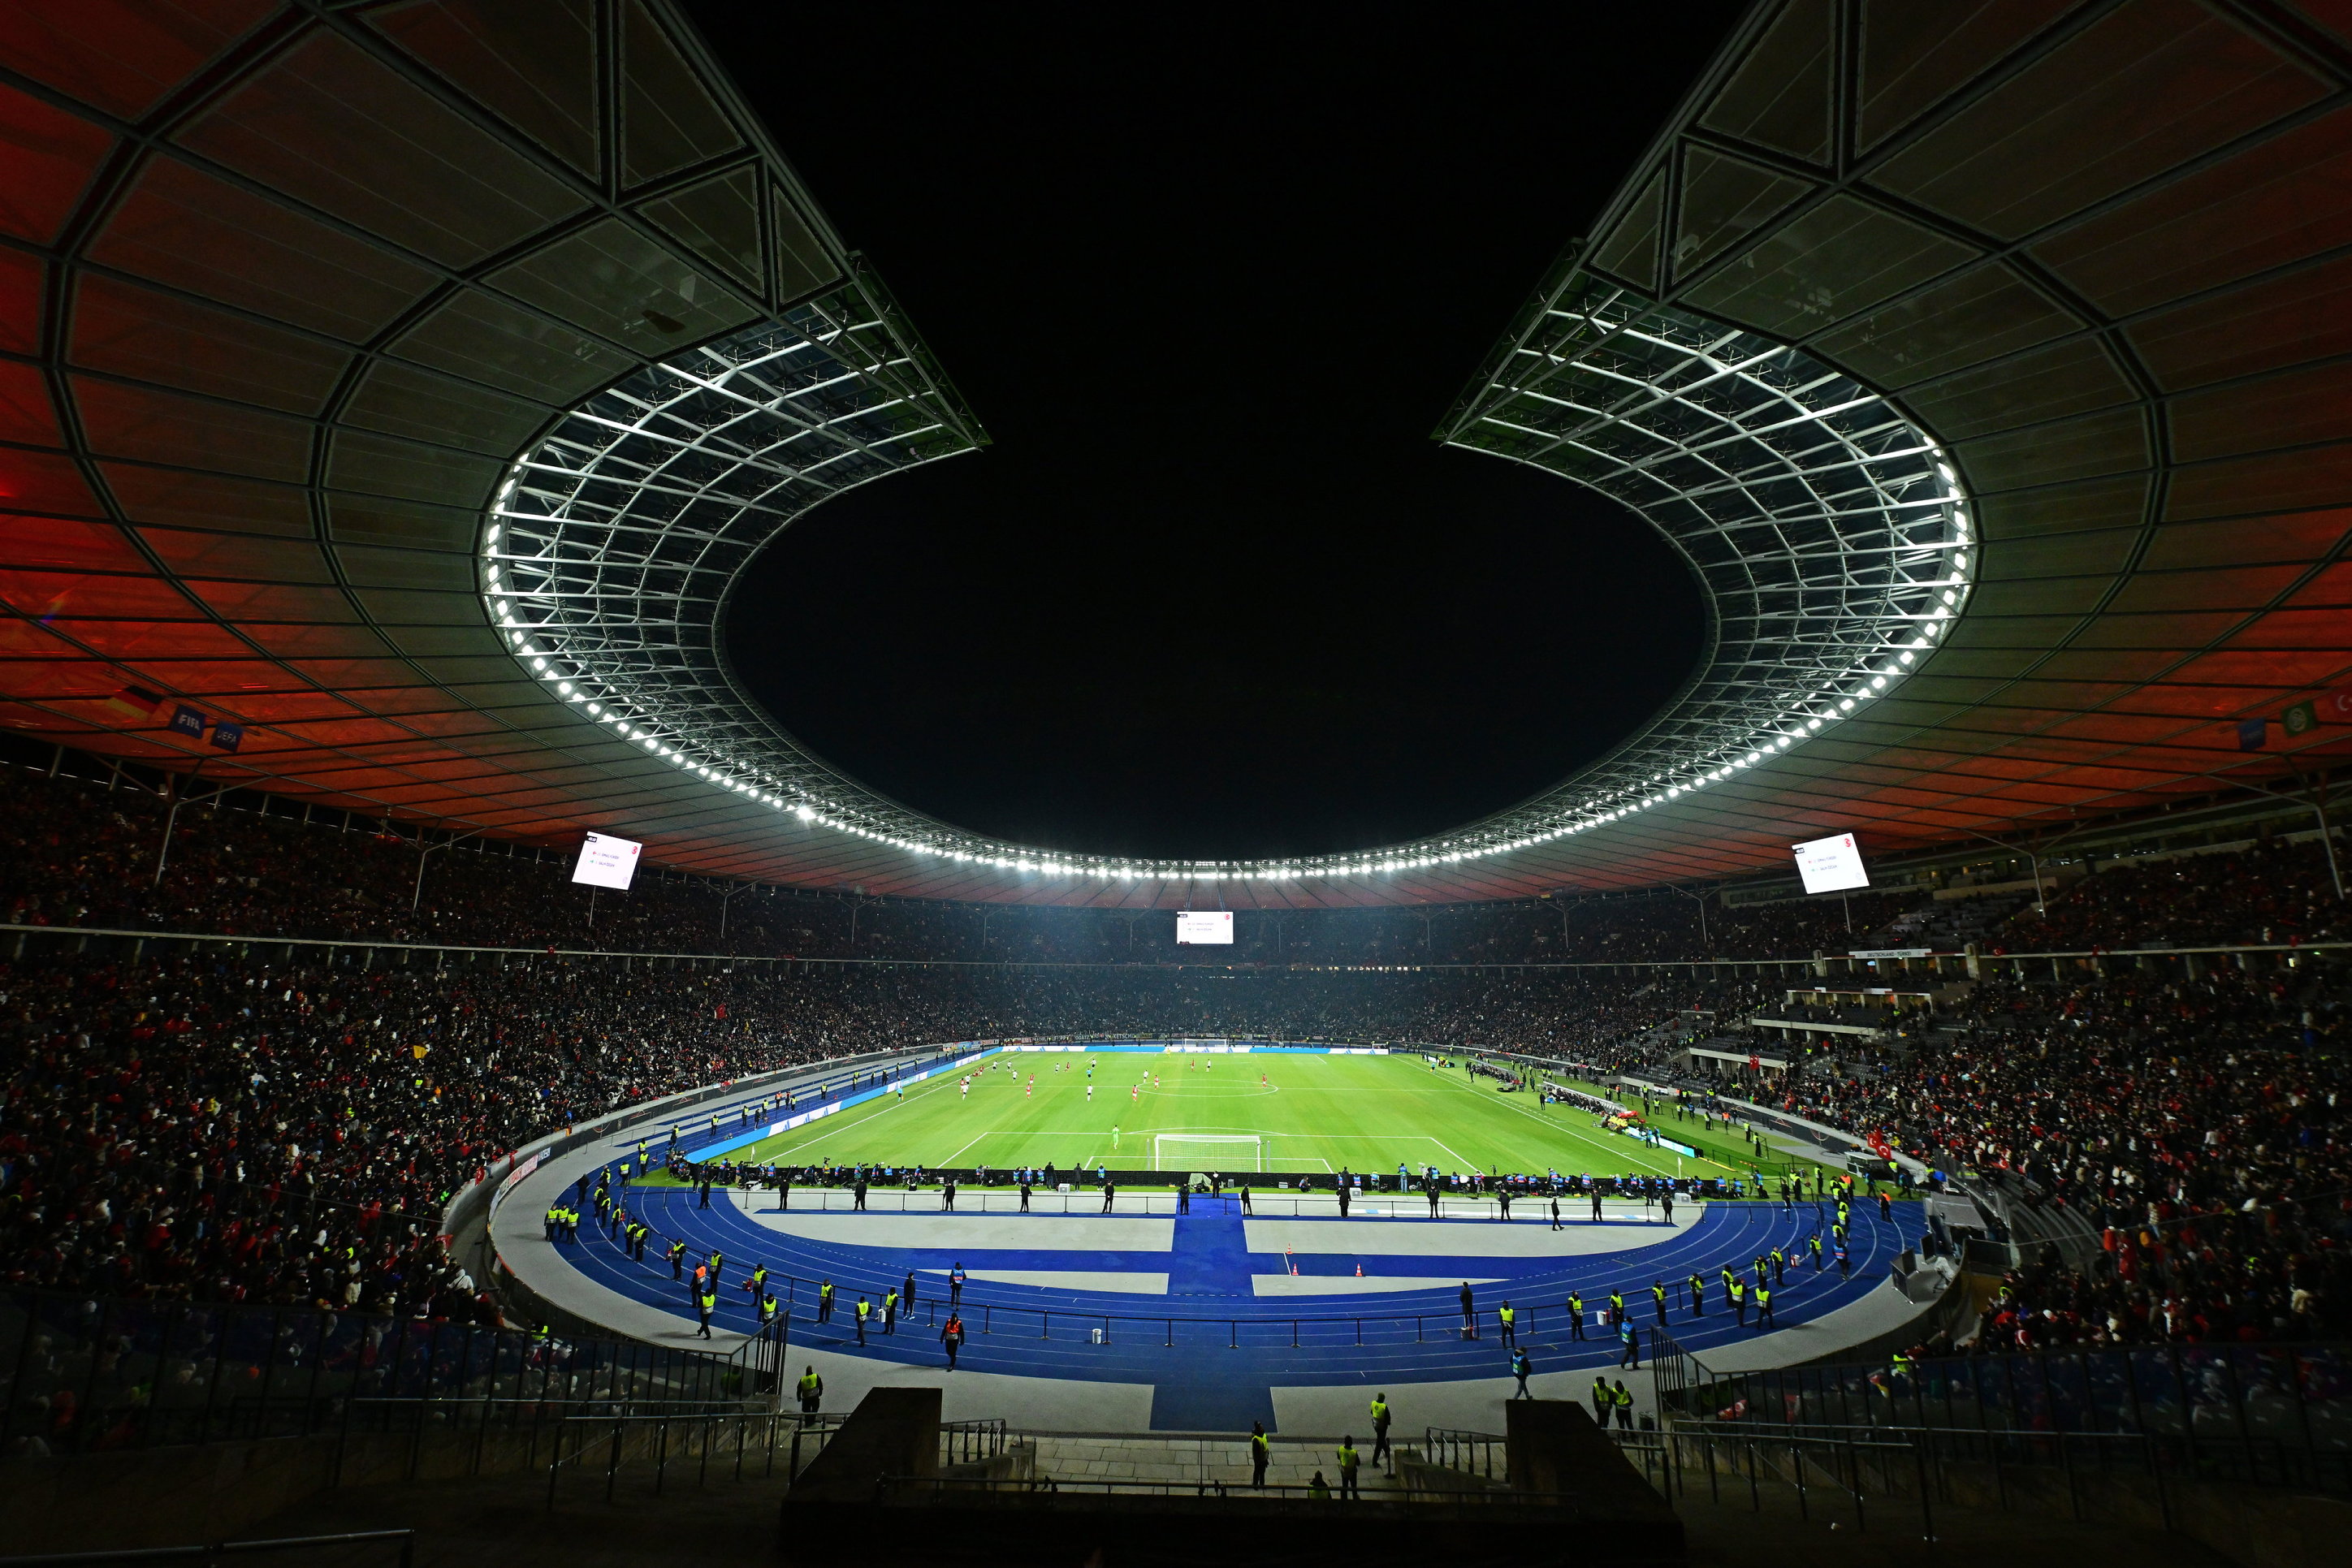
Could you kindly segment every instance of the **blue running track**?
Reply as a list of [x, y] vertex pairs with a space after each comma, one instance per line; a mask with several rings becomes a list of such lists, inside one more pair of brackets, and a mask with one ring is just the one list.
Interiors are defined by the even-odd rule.
[[[1324, 1252], [1297, 1258], [1299, 1273], [1479, 1280], [1480, 1337], [1462, 1335], [1457, 1286], [1314, 1297], [1255, 1295], [1251, 1276], [1285, 1273], [1282, 1253], [1252, 1253], [1234, 1199], [1197, 1197], [1189, 1215], [1150, 1217], [1172, 1228], [1173, 1250], [1076, 1249], [1059, 1214], [989, 1215], [988, 1229], [1013, 1229], [1034, 1245], [982, 1250], [892, 1242], [919, 1238], [931, 1211], [862, 1215], [856, 1246], [787, 1234], [764, 1225], [721, 1193], [703, 1209], [689, 1188], [629, 1188], [627, 1206], [657, 1234], [639, 1264], [590, 1220], [559, 1255], [597, 1285], [694, 1322], [693, 1307], [661, 1255], [669, 1237], [688, 1241], [688, 1270], [715, 1249], [725, 1255], [715, 1326], [748, 1334], [757, 1327], [752, 1300], [741, 1287], [754, 1263], [767, 1265], [772, 1291], [791, 1309], [793, 1343], [900, 1363], [944, 1366], [938, 1325], [946, 1319], [946, 1269], [1167, 1273], [1166, 1295], [971, 1281], [961, 1303], [969, 1336], [959, 1364], [979, 1372], [1153, 1385], [1155, 1430], [1232, 1430], [1273, 1418], [1272, 1386], [1497, 1377], [1507, 1371], [1492, 1309], [1507, 1297], [1518, 1311], [1518, 1336], [1538, 1373], [1616, 1367], [1616, 1337], [1597, 1322], [1612, 1288], [1622, 1291], [1646, 1358], [1654, 1315], [1651, 1281], [1669, 1286], [1668, 1333], [1696, 1353], [1752, 1338], [1757, 1329], [1735, 1325], [1717, 1270], [1728, 1266], [1752, 1285], [1751, 1260], [1780, 1245], [1790, 1256], [1784, 1285], [1772, 1291], [1778, 1327], [1804, 1323], [1858, 1300], [1884, 1280], [1889, 1261], [1923, 1226], [1917, 1203], [1897, 1203], [1888, 1223], [1867, 1203], [1853, 1209], [1851, 1277], [1811, 1269], [1806, 1239], [1824, 1224], [1811, 1204], [1713, 1203], [1678, 1230], [1622, 1212], [1600, 1223], [1624, 1235], [1622, 1247], [1572, 1255], [1496, 1256], [1485, 1249], [1498, 1222], [1471, 1219], [1387, 1219], [1460, 1232], [1454, 1249], [1391, 1256]], [[918, 1302], [891, 1335], [879, 1333], [881, 1293], [916, 1274]], [[1589, 1340], [1572, 1340], [1563, 1300], [1573, 1290], [1584, 1298]], [[862, 1290], [877, 1303], [865, 1347], [856, 1344], [855, 1301]], [[1704, 1316], [1690, 1313], [1681, 1282], [1695, 1270], [1706, 1280]], [[816, 1283], [830, 1279], [837, 1288], [834, 1321], [816, 1322]], [[772, 1214], [776, 1197], [762, 1190], [747, 1201]], [[1322, 1236], [1359, 1223], [1327, 1218]], [[816, 1193], [796, 1189], [803, 1208]]]

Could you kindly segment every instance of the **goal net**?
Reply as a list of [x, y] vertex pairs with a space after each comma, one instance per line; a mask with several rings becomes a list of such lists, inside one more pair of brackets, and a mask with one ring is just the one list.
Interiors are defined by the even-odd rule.
[[1153, 1168], [1223, 1172], [1247, 1169], [1255, 1173], [1265, 1171], [1265, 1138], [1255, 1134], [1155, 1134], [1153, 1138]]

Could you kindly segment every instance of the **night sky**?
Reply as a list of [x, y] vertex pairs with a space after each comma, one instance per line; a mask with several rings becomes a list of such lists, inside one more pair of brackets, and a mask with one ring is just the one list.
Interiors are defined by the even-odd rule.
[[1468, 10], [1157, 12], [1159, 31], [1108, 32], [1109, 12], [872, 5], [825, 9], [689, 3], [689, 10], [848, 242], [866, 252], [966, 397], [994, 445], [855, 491], [794, 523], [749, 571], [729, 612], [730, 651], [740, 677], [789, 730], [865, 784], [956, 825], [1059, 849], [1211, 858], [1341, 851], [1442, 831], [1540, 791], [1625, 737], [1679, 686], [1703, 647], [1703, 606], [1679, 559], [1633, 516], [1573, 485], [1428, 439], [1559, 249], [1590, 222], [1703, 65], [1739, 5]]

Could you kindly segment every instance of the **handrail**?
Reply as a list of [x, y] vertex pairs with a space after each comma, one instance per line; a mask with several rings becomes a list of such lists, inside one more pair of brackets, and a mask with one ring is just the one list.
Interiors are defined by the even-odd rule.
[[[1299, 1483], [1262, 1483], [1223, 1479], [1150, 1480], [1066, 1477], [1003, 1479], [884, 1474], [876, 1482], [879, 1501], [894, 1501], [900, 1492], [929, 1493], [933, 1500], [950, 1493], [1037, 1495], [1099, 1494], [1271, 1500], [1336, 1500], [1339, 1492], [1335, 1482], [1318, 1494], [1311, 1485]], [[1531, 1491], [1482, 1488], [1444, 1491], [1416, 1486], [1413, 1501], [1375, 1493], [1360, 1500], [1423, 1509], [1433, 1497], [1485, 1509], [1515, 1506], [1552, 1509], [1581, 1507], [1583, 1493], [1570, 1491]]]
[[699, 1437], [697, 1485], [708, 1484], [710, 1458], [720, 1445], [729, 1424], [735, 1435], [733, 1480], [741, 1481], [750, 1450], [749, 1435], [755, 1426], [762, 1431], [761, 1479], [772, 1477], [779, 1425], [787, 1425], [792, 1434], [789, 1476], [798, 1474], [801, 1431], [807, 1423], [799, 1413], [774, 1411], [708, 1411], [640, 1416], [566, 1416], [557, 1422], [548, 1464], [546, 1507], [551, 1512], [557, 1504], [559, 1480], [567, 1462], [564, 1451], [567, 1431], [575, 1437], [569, 1461], [576, 1469], [602, 1454], [605, 1474], [604, 1500], [612, 1501], [633, 1433], [641, 1434], [636, 1458], [643, 1458], [646, 1440], [650, 1441], [655, 1469], [655, 1495], [662, 1495], [671, 1458], [673, 1431], [684, 1430], [677, 1455], [682, 1461], [695, 1449], [694, 1437]]
[[[916, 957], [844, 957], [652, 949], [613, 949], [313, 937], [247, 933], [206, 933], [144, 928], [89, 927], [0, 923], [0, 935], [120, 937], [229, 945], [290, 946], [395, 951], [515, 955], [526, 957], [659, 959], [736, 963], [822, 965], [849, 967], [1131, 971], [1141, 969], [1238, 968], [1328, 973], [1517, 970], [1634, 969], [1765, 965], [1812, 967], [1818, 964], [1868, 962], [1840, 953], [1746, 956], [1587, 960], [1486, 960], [1473, 962], [1422, 962], [1392, 965], [1268, 963], [1233, 964], [1132, 963]], [[2352, 939], [2307, 942], [2095, 946], [2084, 948], [1969, 954], [1966, 949], [1922, 951], [1921, 960], [1966, 959], [2003, 963], [2026, 960], [2267, 953], [2313, 953], [2352, 948]]]
[[[1506, 1476], [1507, 1479], [1507, 1438], [1502, 1435], [1459, 1429], [1425, 1427], [1422, 1461], [1482, 1477], [1489, 1481], [1495, 1479], [1494, 1456], [1498, 1447], [1506, 1452]], [[1462, 1462], [1466, 1456], [1471, 1462]]]
[[[773, 1379], [781, 1342], [756, 1334], [730, 1355], [656, 1345], [615, 1336], [541, 1336], [517, 1329], [281, 1307], [124, 1300], [18, 1287], [0, 1290], [0, 1364], [18, 1370], [0, 1390], [0, 1442], [35, 1438], [50, 1452], [167, 1447], [344, 1430], [375, 1401], [414, 1401], [416, 1410], [498, 1397], [507, 1404], [480, 1406], [485, 1414], [579, 1399], [723, 1403], [756, 1395]], [[186, 1384], [160, 1373], [174, 1362], [194, 1367], [196, 1376]], [[47, 1356], [31, 1357], [36, 1340], [47, 1342]]]
[[[1176, 1328], [1228, 1328], [1224, 1349], [1241, 1349], [1239, 1329], [1249, 1326], [1256, 1334], [1290, 1328], [1293, 1349], [1313, 1343], [1380, 1343], [1366, 1335], [1366, 1325], [1395, 1330], [1402, 1343], [1403, 1324], [1412, 1325], [1412, 1343], [1471, 1340], [1499, 1344], [1499, 1307], [1476, 1306], [1467, 1321], [1457, 1307], [1313, 1314], [1245, 1313], [1205, 1314], [1001, 1302], [983, 1300], [980, 1287], [968, 1285], [960, 1305], [947, 1301], [945, 1286], [900, 1310], [896, 1324], [939, 1328], [948, 1310], [962, 1314], [969, 1337], [992, 1336], [994, 1312], [1008, 1314], [1008, 1335], [1034, 1324], [1038, 1339], [1051, 1339], [1055, 1324], [1101, 1332], [1097, 1343], [1114, 1343], [1114, 1327], [1161, 1325], [1160, 1348], [1177, 1348]], [[856, 1333], [855, 1300], [864, 1289], [876, 1305], [866, 1333], [887, 1342], [878, 1302], [902, 1281], [894, 1274], [866, 1281], [845, 1275], [826, 1277], [836, 1287], [832, 1328], [835, 1336], [849, 1337]], [[806, 1288], [814, 1302], [826, 1280], [771, 1270], [766, 1281], [799, 1332], [808, 1331], [817, 1321], [797, 1293]], [[1532, 1347], [1564, 1347], [1579, 1341], [1537, 1337], [1569, 1322], [1564, 1308], [1527, 1305], [1515, 1308], [1515, 1337]], [[1790, 1266], [1784, 1282], [1773, 1287], [1776, 1305], [1791, 1306], [1807, 1299], [1813, 1285], [1844, 1285], [1852, 1278], [1831, 1264], [1818, 1270]], [[1634, 1318], [1641, 1343], [1654, 1358], [1675, 1354], [1672, 1340], [1652, 1322]], [[1685, 1311], [1689, 1301], [1687, 1279], [1665, 1281], [1671, 1311]], [[1777, 1199], [1738, 1199], [1736, 1211], [1753, 1217], [1770, 1214]], [[1349, 1332], [1310, 1341], [1307, 1332], [1317, 1328]], [[642, 1266], [647, 1277], [667, 1281], [650, 1263]]]
[[60, 1568], [66, 1564], [172, 1561], [191, 1558], [207, 1561], [220, 1556], [302, 1548], [397, 1542], [401, 1544], [400, 1561], [404, 1568], [409, 1568], [414, 1560], [415, 1531], [408, 1529], [387, 1530], [160, 1547], [0, 1557], [0, 1568]]

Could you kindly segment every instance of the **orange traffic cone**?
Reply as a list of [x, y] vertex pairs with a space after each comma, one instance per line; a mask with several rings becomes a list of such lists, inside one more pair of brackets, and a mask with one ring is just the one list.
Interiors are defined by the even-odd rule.
[[1363, 1277], [1363, 1270], [1360, 1262], [1355, 1270], [1356, 1277]]

